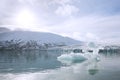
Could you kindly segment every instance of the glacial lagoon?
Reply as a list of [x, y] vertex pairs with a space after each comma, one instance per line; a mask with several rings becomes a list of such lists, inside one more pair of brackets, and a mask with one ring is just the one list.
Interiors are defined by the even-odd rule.
[[57, 56], [58, 57], [63, 54], [66, 54], [63, 52], [58, 50], [46, 51], [48, 50], [43, 51], [35, 50], [31, 50], [27, 51], [0, 51], [0, 80], [120, 80], [120, 53], [100, 53], [100, 61], [90, 60], [82, 61], [69, 64], [65, 64], [57, 60]]

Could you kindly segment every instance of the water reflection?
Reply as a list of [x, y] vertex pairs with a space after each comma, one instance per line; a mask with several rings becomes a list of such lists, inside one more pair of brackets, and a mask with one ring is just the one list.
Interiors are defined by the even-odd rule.
[[[106, 53], [100, 53], [100, 61], [95, 60], [88, 60], [81, 62], [79, 61], [75, 62], [71, 62], [73, 63], [67, 66], [66, 66], [57, 60], [57, 57], [61, 55], [63, 53], [56, 51], [32, 51], [18, 52], [14, 52], [8, 51], [10, 52], [1, 52], [0, 55], [0, 80], [120, 80], [120, 65], [119, 61], [120, 59], [117, 55], [116, 53], [111, 55], [106, 55]], [[17, 73], [17, 74], [15, 73], [16, 71]], [[119, 56], [119, 53], [118, 54]]]
[[94, 58], [86, 60], [81, 60], [77, 58], [76, 59], [72, 59], [72, 58], [68, 56], [69, 57], [64, 57], [63, 55], [63, 58], [59, 58], [58, 56], [58, 61], [59, 61], [64, 64], [69, 65], [69, 68], [71, 68], [70, 72], [71, 70], [74, 75], [74, 73], [81, 74], [81, 71], [84, 75], [85, 72], [89, 74], [90, 75], [94, 75], [98, 73], [99, 72], [99, 68], [98, 64], [100, 60], [98, 60]]
[[104, 52], [100, 52], [99, 54], [106, 57], [120, 57], [120, 53], [119, 50], [117, 51], [113, 52], [115, 51], [108, 52], [106, 51]]
[[90, 64], [89, 64], [88, 68], [88, 72], [90, 75], [94, 75], [98, 73], [99, 71], [98, 61], [97, 61], [95, 62], [94, 62]]
[[58, 61], [56, 60], [57, 56], [58, 56], [62, 53], [61, 52], [57, 52], [57, 55], [56, 52], [52, 51], [42, 51], [36, 50], [32, 50], [30, 51], [20, 51], [22, 52], [14, 51], [1, 51], [0, 54], [0, 72], [17, 72], [22, 71], [20, 72], [25, 71], [36, 71], [48, 69], [52, 69], [60, 67], [62, 64]]
[[97, 69], [90, 69], [88, 70], [90, 75], [96, 75], [94, 74], [98, 73], [99, 70]]

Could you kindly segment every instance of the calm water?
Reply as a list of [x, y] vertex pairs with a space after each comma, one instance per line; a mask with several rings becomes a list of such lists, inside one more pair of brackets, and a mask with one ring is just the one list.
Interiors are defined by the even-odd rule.
[[59, 56], [64, 53], [60, 52], [62, 51], [26, 51], [22, 52], [6, 51], [1, 51], [0, 54], [0, 80], [120, 80], [120, 54], [118, 53], [108, 53], [100, 54], [100, 61], [91, 60], [87, 61], [73, 63], [68, 65], [69, 64], [64, 64], [58, 61], [57, 58]]

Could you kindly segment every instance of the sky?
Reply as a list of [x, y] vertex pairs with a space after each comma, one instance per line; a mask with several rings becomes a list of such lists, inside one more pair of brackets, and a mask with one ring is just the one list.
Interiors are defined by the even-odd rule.
[[116, 42], [116, 43], [120, 41], [120, 4], [119, 6], [120, 0], [1, 0], [0, 3], [0, 27], [4, 27], [8, 28], [12, 30], [28, 30], [32, 31], [49, 32], [57, 34], [64, 36], [70, 37], [77, 40], [86, 41], [108, 42]]

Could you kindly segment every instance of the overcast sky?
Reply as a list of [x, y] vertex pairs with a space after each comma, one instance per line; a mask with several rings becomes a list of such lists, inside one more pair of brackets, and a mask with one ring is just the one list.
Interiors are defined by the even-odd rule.
[[111, 41], [119, 42], [120, 40], [120, 0], [1, 0], [0, 3], [0, 27], [5, 27], [9, 28], [13, 30], [23, 29], [24, 30], [30, 30], [37, 31], [50, 32], [58, 34], [65, 36], [71, 37], [78, 40], [87, 41], [98, 41], [113, 42]]

